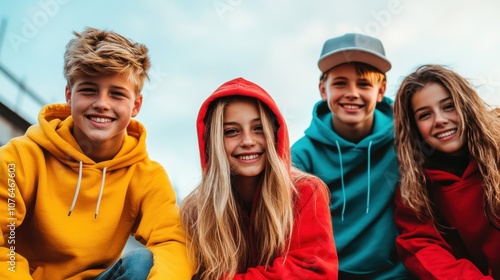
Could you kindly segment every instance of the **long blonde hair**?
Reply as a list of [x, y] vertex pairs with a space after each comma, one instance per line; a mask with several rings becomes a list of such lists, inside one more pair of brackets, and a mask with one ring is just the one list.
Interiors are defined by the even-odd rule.
[[444, 87], [451, 95], [459, 118], [459, 136], [466, 140], [467, 146], [471, 156], [477, 163], [484, 180], [485, 202], [485, 213], [489, 220], [495, 225], [495, 219], [499, 219], [500, 203], [500, 120], [481, 99], [466, 79], [451, 70], [439, 65], [423, 65], [404, 79], [397, 93], [394, 106], [395, 145], [398, 158], [401, 177], [401, 195], [404, 203], [421, 217], [426, 216], [432, 218], [436, 223], [436, 216], [433, 211], [432, 206], [426, 186], [426, 179], [422, 166], [427, 159], [431, 152], [423, 140], [416, 125], [411, 104], [412, 96], [426, 85], [430, 83], [437, 83]]
[[[248, 267], [260, 265], [266, 266], [270, 264], [275, 257], [286, 252], [294, 222], [293, 202], [296, 191], [287, 162], [290, 158], [280, 158], [277, 153], [276, 146], [276, 135], [277, 125], [274, 116], [266, 106], [255, 98], [250, 98], [258, 104], [259, 112], [267, 144], [267, 162], [263, 175], [261, 195], [255, 206], [254, 228], [249, 229], [248, 225], [242, 218], [242, 209], [232, 190], [232, 186], [230, 166], [224, 150], [223, 127], [224, 110], [230, 102], [236, 98], [249, 98], [247, 97], [229, 97], [218, 99], [211, 104], [205, 119], [206, 128], [205, 139], [205, 150], [208, 160], [202, 175], [202, 181], [198, 187], [181, 202], [181, 212], [184, 229], [188, 236], [188, 249], [192, 251], [197, 263], [197, 277], [201, 279], [219, 279], [224, 275], [232, 278], [236, 273], [245, 272]], [[249, 230], [250, 229], [257, 248], [248, 248]], [[255, 260], [251, 258], [251, 252], [257, 252]]]

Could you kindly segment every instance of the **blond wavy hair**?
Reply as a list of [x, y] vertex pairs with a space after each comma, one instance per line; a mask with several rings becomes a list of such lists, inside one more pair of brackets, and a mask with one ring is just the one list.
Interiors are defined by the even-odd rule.
[[484, 103], [468, 81], [457, 73], [441, 65], [423, 65], [404, 79], [396, 95], [394, 107], [395, 146], [397, 153], [401, 178], [401, 194], [403, 202], [421, 217], [425, 216], [429, 217], [438, 225], [431, 201], [426, 186], [426, 179], [422, 167], [430, 155], [430, 151], [421, 137], [415, 121], [411, 103], [413, 95], [429, 83], [437, 83], [444, 87], [451, 95], [459, 118], [458, 127], [459, 137], [465, 140], [470, 155], [477, 163], [484, 180], [483, 188], [485, 193], [485, 214], [492, 224], [498, 226], [498, 222], [500, 207], [500, 119], [496, 113], [492, 113], [491, 108]]
[[[230, 165], [224, 149], [223, 121], [224, 111], [233, 99], [249, 97], [231, 97], [217, 99], [211, 105], [205, 119], [206, 129], [205, 138], [207, 165], [202, 174], [202, 180], [199, 186], [181, 202], [181, 212], [184, 229], [188, 237], [188, 249], [194, 254], [197, 264], [196, 279], [220, 279], [224, 275], [230, 279], [237, 273], [245, 272], [247, 268], [259, 265], [267, 266], [279, 255], [286, 253], [294, 222], [294, 212], [293, 203], [296, 191], [289, 166], [289, 158], [280, 158], [277, 153], [276, 144], [277, 123], [274, 116], [268, 108], [255, 98], [250, 98], [257, 103], [265, 137], [267, 143], [266, 158], [267, 162], [262, 175], [261, 197], [254, 206], [255, 210], [254, 227], [249, 229], [248, 224], [242, 217], [243, 210], [233, 190]], [[249, 248], [249, 230], [253, 236], [257, 248]], [[258, 252], [255, 261], [251, 257], [251, 251]]]
[[147, 71], [150, 69], [150, 60], [148, 56], [148, 50], [146, 46], [142, 44], [134, 42], [114, 32], [92, 28], [86, 28], [82, 33], [72, 32], [77, 37], [72, 39], [68, 42], [64, 56], [64, 75], [70, 88], [74, 82], [78, 77], [85, 76], [94, 76], [116, 74], [124, 75], [128, 80], [136, 85], [134, 93], [139, 94], [142, 90], [145, 81], [148, 77]]

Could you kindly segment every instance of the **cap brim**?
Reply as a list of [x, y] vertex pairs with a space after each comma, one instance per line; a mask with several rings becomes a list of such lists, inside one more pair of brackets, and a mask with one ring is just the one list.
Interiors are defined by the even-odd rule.
[[318, 66], [322, 73], [323, 73], [332, 68], [341, 64], [351, 62], [359, 62], [371, 65], [379, 70], [383, 73], [388, 72], [391, 68], [391, 63], [384, 57], [378, 54], [373, 52], [369, 52], [365, 50], [361, 51], [358, 49], [345, 49], [343, 50], [339, 50], [326, 54], [320, 58], [318, 62]]

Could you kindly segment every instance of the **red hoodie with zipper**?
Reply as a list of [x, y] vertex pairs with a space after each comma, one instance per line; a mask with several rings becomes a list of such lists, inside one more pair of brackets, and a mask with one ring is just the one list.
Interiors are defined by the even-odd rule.
[[410, 271], [421, 279], [500, 279], [500, 230], [491, 224], [485, 215], [484, 210], [485, 193], [482, 186], [484, 182], [475, 161], [471, 160], [461, 177], [452, 174], [441, 170], [425, 170], [429, 183], [428, 191], [436, 211], [441, 220], [440, 224], [447, 227], [439, 232], [430, 219], [418, 219], [414, 212], [402, 203], [399, 188], [396, 194], [396, 202], [395, 221], [401, 233], [396, 240], [398, 252], [404, 264]]
[[[243, 273], [236, 274], [233, 279], [337, 279], [338, 259], [334, 243], [329, 206], [329, 194], [326, 186], [319, 178], [313, 177], [299, 180], [296, 184], [298, 192], [295, 202], [294, 225], [287, 254], [276, 257], [268, 267], [260, 266], [250, 267]], [[204, 120], [210, 104], [217, 99], [230, 96], [244, 96], [256, 98], [269, 107], [276, 117], [279, 125], [276, 142], [278, 155], [284, 160], [292, 175], [291, 167], [289, 138], [286, 123], [275, 102], [266, 91], [257, 85], [242, 78], [237, 78], [223, 84], [202, 104], [197, 121], [197, 128], [202, 169], [205, 169], [207, 161], [204, 142], [205, 126]], [[252, 232], [259, 232], [254, 230], [254, 211], [247, 217], [241, 217], [249, 220], [249, 247], [258, 250], [253, 242]], [[260, 198], [260, 188], [255, 192], [254, 205]], [[253, 252], [254, 257], [257, 252]]]

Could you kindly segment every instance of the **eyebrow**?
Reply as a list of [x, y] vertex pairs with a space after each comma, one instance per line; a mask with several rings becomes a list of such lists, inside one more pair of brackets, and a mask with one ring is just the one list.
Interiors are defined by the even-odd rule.
[[[98, 86], [98, 84], [93, 82], [85, 81], [87, 82], [82, 82], [77, 84], [77, 86]], [[130, 90], [124, 87], [113, 85], [111, 85], [110, 88], [115, 89], [119, 89], [128, 91]]]
[[[447, 97], [439, 101], [440, 104], [447, 102], [448, 100], [452, 100], [452, 99], [451, 95], [450, 97]], [[419, 111], [424, 110], [428, 107], [430, 106], [425, 106], [417, 109], [413, 112], [414, 114], [414, 115], [419, 112]]]
[[[223, 122], [223, 125], [238, 125], [239, 123], [235, 121], [232, 121], [228, 122]], [[252, 119], [251, 122], [257, 122], [261, 120], [259, 116], [258, 118]]]
[[[350, 78], [343, 76], [337, 76], [332, 78], [332, 81], [337, 80], [347, 80]], [[359, 76], [359, 77], [354, 80], [356, 81], [370, 81], [367, 77], [363, 76]]]

